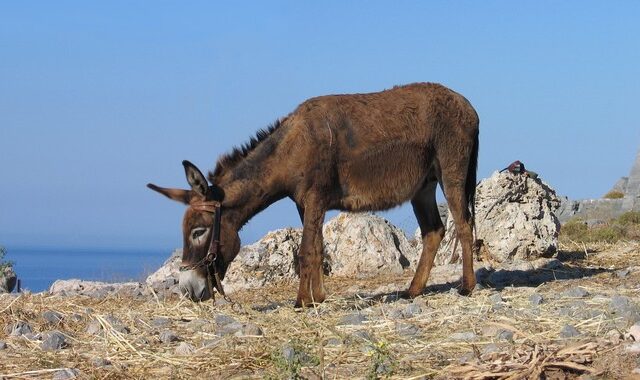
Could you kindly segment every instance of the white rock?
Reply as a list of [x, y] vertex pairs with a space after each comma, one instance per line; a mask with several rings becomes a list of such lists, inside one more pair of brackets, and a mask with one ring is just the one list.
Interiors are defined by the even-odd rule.
[[[477, 239], [482, 240], [483, 246], [481, 253], [489, 257], [482, 257], [492, 263], [500, 263], [518, 260], [531, 260], [542, 257], [548, 257], [557, 252], [560, 224], [555, 214], [561, 202], [553, 189], [539, 179], [533, 179], [523, 175], [517, 175], [506, 172], [495, 172], [491, 177], [484, 180], [477, 186], [476, 199], [476, 214], [475, 218]], [[446, 226], [446, 233], [436, 256], [436, 265], [461, 262], [461, 248], [459, 242], [457, 246], [453, 218], [449, 217]], [[417, 249], [419, 253], [422, 249], [422, 242], [418, 240]], [[419, 237], [419, 230], [415, 235]], [[454, 244], [456, 249], [454, 254]]]

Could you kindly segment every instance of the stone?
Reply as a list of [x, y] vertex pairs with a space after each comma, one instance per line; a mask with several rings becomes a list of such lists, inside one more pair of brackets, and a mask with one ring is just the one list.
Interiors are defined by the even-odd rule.
[[223, 314], [219, 314], [214, 317], [214, 319], [216, 324], [220, 326], [223, 326], [232, 323], [237, 322], [236, 319], [230, 316]]
[[[539, 178], [534, 179], [524, 175], [512, 174], [508, 172], [495, 172], [488, 178], [481, 181], [476, 188], [475, 217], [477, 240], [480, 245], [480, 253], [484, 260], [494, 263], [510, 262], [516, 260], [530, 260], [542, 257], [549, 257], [557, 252], [560, 223], [555, 213], [561, 205], [560, 200], [553, 189]], [[446, 232], [436, 255], [435, 264], [440, 265], [461, 262], [461, 245], [456, 243], [457, 238], [453, 218], [448, 218], [445, 227]], [[422, 244], [419, 240], [416, 246], [418, 252], [422, 251]]]
[[224, 340], [221, 338], [215, 338], [213, 339], [208, 339], [204, 340], [202, 344], [203, 348], [213, 348], [218, 346]]
[[631, 271], [630, 268], [623, 268], [625, 269], [616, 270], [615, 273], [618, 278], [625, 278], [629, 275]]
[[362, 330], [358, 330], [353, 333], [352, 336], [356, 338], [356, 340], [362, 340], [370, 342], [374, 342], [375, 341], [373, 337], [368, 331]]
[[52, 378], [52, 380], [66, 380], [78, 378], [80, 376], [81, 372], [77, 369], [65, 368], [67, 369], [60, 370], [55, 372]]
[[264, 334], [261, 328], [255, 324], [251, 323], [245, 323], [237, 332], [236, 330], [235, 336], [242, 337], [254, 337], [263, 336]]
[[410, 318], [422, 313], [422, 309], [420, 305], [413, 303], [407, 305], [402, 313], [402, 315], [406, 318]]
[[588, 291], [581, 287], [573, 287], [564, 291], [562, 294], [563, 297], [570, 298], [583, 298], [589, 296], [590, 294]]
[[43, 320], [48, 323], [54, 325], [61, 323], [63, 319], [63, 315], [55, 311], [49, 310], [48, 310], [44, 312], [43, 311], [42, 316]]
[[179, 336], [174, 332], [170, 330], [163, 330], [159, 335], [159, 339], [162, 343], [167, 344], [178, 341], [180, 340]]
[[630, 310], [631, 304], [629, 298], [624, 296], [614, 295], [611, 299], [609, 306], [614, 313], [618, 313], [619, 314], [624, 312]]
[[175, 351], [176, 355], [181, 356], [188, 356], [192, 355], [195, 351], [195, 347], [190, 344], [186, 342], [182, 342], [176, 347]]
[[15, 337], [33, 333], [33, 331], [30, 325], [26, 322], [22, 321], [18, 321], [12, 325], [7, 326], [6, 330], [9, 335]]
[[413, 337], [415, 336], [420, 335], [420, 328], [417, 326], [413, 324], [407, 323], [397, 323], [396, 326], [396, 331], [400, 336], [409, 337]]
[[3, 267], [0, 267], [0, 294], [5, 293], [11, 293], [14, 289], [17, 283], [17, 276], [11, 265], [7, 265]]
[[368, 318], [364, 315], [360, 313], [353, 313], [355, 314], [350, 314], [343, 316], [337, 324], [338, 325], [360, 325], [364, 322], [368, 320]]
[[574, 326], [570, 325], [565, 325], [562, 329], [559, 334], [561, 338], [574, 338], [580, 336], [581, 334]]
[[628, 334], [632, 340], [633, 339], [635, 341], [640, 341], [640, 324], [636, 323], [629, 328]]
[[635, 342], [626, 346], [625, 347], [625, 351], [630, 352], [628, 353], [640, 354], [640, 342]]
[[[129, 328], [125, 326], [119, 319], [111, 315], [108, 315], [102, 318], [107, 327], [113, 330], [122, 334], [126, 334], [130, 333]], [[103, 332], [103, 326], [99, 319], [93, 319], [86, 329], [86, 333], [90, 335], [95, 335]]]
[[343, 343], [341, 339], [336, 337], [330, 337], [332, 338], [328, 338], [325, 342], [325, 346], [332, 347], [338, 346], [342, 344]]
[[95, 357], [90, 360], [90, 361], [93, 366], [101, 368], [108, 367], [110, 367], [112, 364], [113, 363], [109, 360], [105, 358], [97, 357]]
[[487, 344], [483, 349], [481, 353], [482, 356], [488, 355], [493, 353], [502, 352], [503, 348], [494, 343], [489, 343], [491, 344]]
[[500, 330], [496, 336], [496, 339], [500, 340], [509, 341], [513, 341], [514, 336], [514, 332], [510, 330], [509, 330], [504, 329]]
[[6, 342], [2, 341], [0, 341], [0, 350], [4, 350], [7, 349], [7, 345]]
[[544, 302], [544, 298], [541, 294], [537, 293], [533, 293], [533, 294], [529, 296], [529, 301], [532, 306], [537, 306], [543, 303]]
[[232, 322], [218, 327], [216, 330], [216, 334], [220, 336], [234, 335], [238, 332], [243, 328], [243, 324], [238, 322]]
[[52, 331], [44, 334], [44, 338], [40, 345], [40, 349], [47, 351], [56, 351], [64, 348], [69, 344], [67, 344], [65, 335], [58, 331]]
[[476, 334], [470, 331], [468, 332], [458, 332], [451, 335], [450, 334], [450, 338], [451, 340], [460, 341], [472, 341], [476, 338]]
[[489, 300], [490, 300], [492, 304], [500, 304], [504, 302], [504, 301], [500, 293], [496, 293], [489, 296]]
[[152, 320], [150, 324], [154, 327], [157, 328], [163, 328], [169, 326], [171, 323], [171, 319], [164, 317], [157, 317]]

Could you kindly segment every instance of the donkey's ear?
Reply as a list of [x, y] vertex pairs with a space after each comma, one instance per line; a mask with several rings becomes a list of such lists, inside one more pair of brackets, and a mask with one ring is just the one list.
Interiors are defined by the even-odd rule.
[[202, 197], [206, 197], [209, 186], [207, 181], [205, 177], [199, 169], [195, 165], [185, 159], [182, 163], [184, 167], [187, 180], [191, 187], [194, 192], [202, 196]]
[[191, 198], [194, 192], [188, 190], [167, 188], [163, 188], [150, 183], [147, 186], [147, 187], [161, 194], [162, 194], [171, 199], [185, 204], [189, 204]]

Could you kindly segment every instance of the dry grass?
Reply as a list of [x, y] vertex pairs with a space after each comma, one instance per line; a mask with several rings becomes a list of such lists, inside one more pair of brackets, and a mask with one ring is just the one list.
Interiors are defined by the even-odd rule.
[[[233, 304], [194, 303], [180, 299], [166, 300], [111, 297], [99, 300], [85, 297], [56, 297], [40, 294], [0, 295], [0, 326], [5, 327], [19, 321], [28, 321], [36, 332], [59, 330], [68, 335], [70, 347], [54, 352], [41, 351], [39, 342], [20, 337], [9, 337], [4, 329], [0, 333], [0, 340], [5, 340], [10, 348], [0, 351], [0, 378], [14, 379], [49, 378], [60, 368], [78, 368], [83, 377], [105, 379], [196, 378], [431, 378], [512, 379], [538, 378], [543, 374], [548, 378], [589, 374], [615, 378], [628, 375], [637, 364], [624, 350], [620, 335], [628, 329], [628, 322], [609, 311], [609, 297], [614, 294], [636, 298], [640, 282], [640, 271], [634, 270], [624, 280], [614, 275], [611, 270], [627, 267], [640, 259], [639, 244], [626, 243], [615, 247], [602, 245], [581, 255], [583, 247], [569, 247], [569, 265], [605, 268], [603, 272], [587, 278], [550, 282], [537, 287], [511, 287], [499, 291], [505, 301], [503, 307], [496, 307], [489, 297], [497, 292], [492, 289], [479, 290], [470, 297], [462, 297], [450, 292], [428, 293], [414, 301], [423, 310], [407, 318], [397, 316], [409, 303], [395, 297], [392, 291], [405, 289], [411, 275], [381, 279], [328, 279], [326, 285], [331, 294], [325, 304], [299, 312], [291, 308], [297, 285], [290, 283], [232, 294]], [[264, 336], [218, 336], [214, 318], [220, 314], [228, 315], [243, 323], [254, 323], [262, 328]], [[560, 312], [577, 300], [559, 296], [563, 290], [578, 285], [586, 289], [593, 295], [582, 300], [590, 316]], [[159, 332], [170, 329], [196, 349], [191, 355], [181, 356], [176, 353], [177, 342], [166, 344], [159, 341]], [[341, 318], [359, 311], [369, 318], [360, 325], [338, 325]], [[48, 325], [40, 316], [46, 310], [55, 310], [65, 317], [58, 326]], [[566, 323], [575, 326], [583, 335], [573, 339], [560, 339], [559, 332]], [[542, 294], [547, 302], [531, 307], [528, 297], [535, 292]], [[87, 325], [98, 320], [103, 330], [94, 336], [87, 333]], [[117, 318], [131, 330], [127, 333], [111, 325], [109, 315]], [[170, 326], [153, 328], [152, 320], [158, 317], [170, 318]], [[468, 341], [454, 339], [451, 334], [471, 331], [476, 337]], [[496, 339], [495, 331], [513, 331], [513, 340]], [[288, 361], [282, 349], [288, 346], [301, 355]], [[404, 335], [398, 332], [406, 326], [416, 326], [417, 334]], [[95, 358], [107, 359], [112, 365], [105, 367], [92, 363]], [[499, 352], [484, 352], [493, 343]], [[338, 344], [326, 344], [329, 340], [342, 342]]]

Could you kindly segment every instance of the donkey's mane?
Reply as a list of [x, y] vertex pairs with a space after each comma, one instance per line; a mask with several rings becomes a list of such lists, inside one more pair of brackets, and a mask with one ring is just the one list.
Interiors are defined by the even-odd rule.
[[266, 128], [259, 129], [254, 137], [253, 137], [246, 143], [238, 147], [234, 147], [231, 152], [223, 155], [218, 159], [215, 169], [209, 172], [209, 178], [211, 180], [221, 174], [223, 170], [233, 168], [245, 158], [254, 150], [275, 131], [281, 126], [283, 120], [279, 119]]

